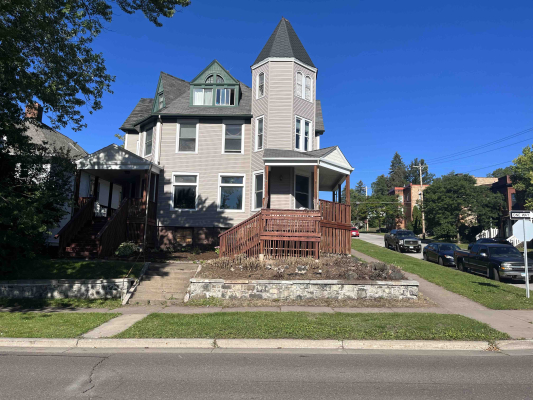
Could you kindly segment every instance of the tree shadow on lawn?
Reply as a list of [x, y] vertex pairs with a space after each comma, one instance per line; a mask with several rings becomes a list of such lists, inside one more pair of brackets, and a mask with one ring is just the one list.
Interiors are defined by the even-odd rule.
[[[21, 312], [44, 312], [49, 313], [71, 311], [77, 311], [81, 308], [91, 308], [95, 310], [104, 308], [109, 309], [120, 307], [119, 299], [110, 299], [118, 301], [112, 302], [107, 299], [90, 300], [78, 299], [14, 299], [0, 298], [0, 312], [20, 313]], [[105, 303], [109, 301], [109, 305]]]

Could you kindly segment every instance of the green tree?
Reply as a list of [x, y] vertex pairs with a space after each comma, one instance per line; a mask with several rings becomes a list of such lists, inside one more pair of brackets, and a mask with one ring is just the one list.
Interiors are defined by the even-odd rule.
[[412, 231], [416, 234], [421, 234], [422, 232], [422, 214], [420, 206], [417, 203], [417, 205], [413, 207], [412, 217], [412, 221], [409, 222], [407, 228]]
[[431, 186], [424, 191], [424, 207], [427, 229], [433, 232], [437, 237], [448, 238], [456, 238], [459, 242], [462, 236], [470, 238], [483, 230], [491, 227], [496, 221], [504, 207], [503, 196], [498, 193], [492, 193], [488, 187], [482, 186], [476, 186], [476, 179], [469, 175], [459, 175], [449, 174], [436, 179]]
[[504, 168], [498, 168], [492, 172], [487, 174], [487, 177], [501, 178], [507, 175], [512, 175], [513, 173], [513, 166], [508, 166]]
[[435, 174], [429, 173], [429, 169], [427, 165], [423, 159], [414, 158], [416, 159], [412, 160], [407, 168], [406, 177], [407, 182], [416, 185], [420, 185], [420, 174], [419, 169], [414, 166], [419, 165], [425, 166], [422, 170], [422, 179], [424, 185], [432, 183], [435, 178]]
[[113, 4], [128, 15], [140, 10], [155, 26], [161, 26], [159, 17], [171, 17], [179, 6], [189, 5], [188, 0], [17, 0], [0, 2], [0, 212], [0, 268], [15, 264], [20, 259], [33, 257], [44, 242], [44, 232], [61, 220], [65, 213], [65, 205], [72, 199], [71, 184], [73, 165], [67, 153], [41, 145], [33, 144], [25, 133], [29, 125], [37, 122], [26, 117], [24, 110], [25, 105], [41, 103], [54, 129], [68, 126], [77, 131], [85, 127], [82, 109], [92, 113], [102, 108], [101, 99], [105, 92], [110, 92], [114, 77], [107, 72], [102, 54], [94, 52], [91, 43], [111, 21], [113, 16]]
[[388, 179], [385, 175], [381, 175], [376, 178], [376, 180], [371, 185], [372, 191], [372, 195], [387, 195], [389, 190], [389, 184]]
[[396, 152], [392, 158], [389, 170], [388, 181], [388, 188], [390, 189], [394, 187], [401, 187], [405, 186], [407, 182], [406, 178], [407, 172], [406, 166], [398, 152]]
[[355, 206], [358, 206], [358, 216], [368, 218], [370, 226], [374, 227], [391, 226], [395, 225], [403, 216], [403, 208], [397, 196], [381, 195], [373, 195], [367, 198]]
[[355, 188], [355, 190], [358, 194], [365, 195], [366, 193], [365, 185], [364, 185], [363, 181], [360, 180], [357, 184]]
[[113, 136], [121, 142], [120, 146], [124, 148], [125, 146], [125, 135], [121, 135], [120, 133], [117, 133]]
[[521, 155], [519, 155], [514, 161], [513, 172], [511, 176], [512, 183], [517, 192], [517, 198], [520, 204], [524, 204], [526, 209], [533, 209], [533, 145], [524, 148]]

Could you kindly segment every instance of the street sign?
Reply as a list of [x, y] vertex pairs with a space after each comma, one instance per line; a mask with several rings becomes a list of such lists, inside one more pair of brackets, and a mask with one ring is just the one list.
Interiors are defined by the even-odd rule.
[[533, 239], [533, 223], [528, 220], [517, 220], [512, 227], [512, 234], [518, 239], [523, 242], [525, 241], [529, 241]]
[[510, 219], [513, 220], [533, 219], [533, 211], [527, 210], [521, 210], [517, 211], [511, 211], [510, 214]]

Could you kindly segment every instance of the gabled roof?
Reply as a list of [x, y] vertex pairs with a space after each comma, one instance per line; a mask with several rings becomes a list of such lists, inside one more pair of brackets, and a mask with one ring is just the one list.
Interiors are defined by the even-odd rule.
[[283, 17], [282, 18], [255, 61], [254, 65], [270, 57], [279, 58], [294, 58], [312, 67], [316, 68], [311, 59], [297, 35], [289, 21]]
[[321, 102], [320, 100], [316, 100], [316, 105], [315, 126], [315, 133], [317, 133], [321, 134], [325, 132], [325, 130], [322, 111]]
[[274, 149], [268, 148], [264, 150], [263, 159], [282, 158], [291, 158], [314, 159], [318, 159], [327, 155], [334, 151], [338, 146], [332, 146], [326, 148], [310, 151], [304, 152], [292, 150], [288, 150]]
[[165, 106], [169, 105], [176, 99], [188, 91], [189, 87], [189, 82], [173, 76], [162, 71], [160, 75], [163, 93], [165, 100]]
[[220, 73], [222, 70], [225, 75], [225, 83], [234, 84], [238, 83], [239, 81], [231, 75], [231, 73], [221, 65], [219, 61], [215, 59], [201, 72], [190, 82], [192, 84], [205, 83], [205, 78], [209, 75]]
[[78, 159], [87, 155], [88, 153], [76, 142], [45, 124], [36, 120], [27, 123], [27, 129], [25, 134], [31, 138], [31, 142], [37, 144], [44, 145], [51, 149], [59, 149], [69, 152], [72, 159]]
[[102, 169], [117, 170], [127, 170], [150, 169], [158, 173], [162, 168], [158, 165], [151, 162], [151, 161], [139, 156], [128, 150], [115, 144], [111, 144], [103, 148], [80, 159], [76, 163], [79, 170], [98, 170]]
[[152, 112], [153, 99], [149, 98], [141, 98], [133, 110], [124, 122], [120, 128], [121, 130], [134, 129], [135, 123], [141, 120], [150, 116]]
[[353, 171], [354, 169], [347, 160], [338, 146], [332, 146], [325, 148], [311, 151], [303, 152], [291, 150], [271, 149], [265, 149], [263, 155], [263, 160], [269, 160], [275, 162], [281, 162], [301, 163], [301, 161], [316, 161], [318, 164], [323, 165], [329, 168], [339, 167], [348, 171]]

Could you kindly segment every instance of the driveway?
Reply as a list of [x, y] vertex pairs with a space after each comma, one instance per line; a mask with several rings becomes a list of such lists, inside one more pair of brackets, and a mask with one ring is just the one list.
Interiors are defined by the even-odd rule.
[[[384, 235], [362, 233], [359, 238], [355, 238], [352, 240], [363, 240], [369, 243], [377, 245], [384, 248]], [[525, 289], [526, 285], [525, 286], [525, 281], [513, 281], [507, 283], [513, 286]], [[423, 259], [423, 252], [419, 253], [402, 253], [414, 258]], [[422, 250], [427, 244], [422, 243]], [[533, 292], [533, 283], [531, 286]]]
[[[381, 247], [384, 247], [384, 235], [374, 234], [362, 233], [359, 238], [355, 238], [354, 240], [362, 240], [367, 242], [373, 244], [377, 245]], [[420, 253], [416, 253], [411, 252], [407, 253], [402, 253], [414, 258], [421, 259], [423, 259], [422, 252]], [[422, 243], [422, 251], [425, 246], [426, 245]]]

